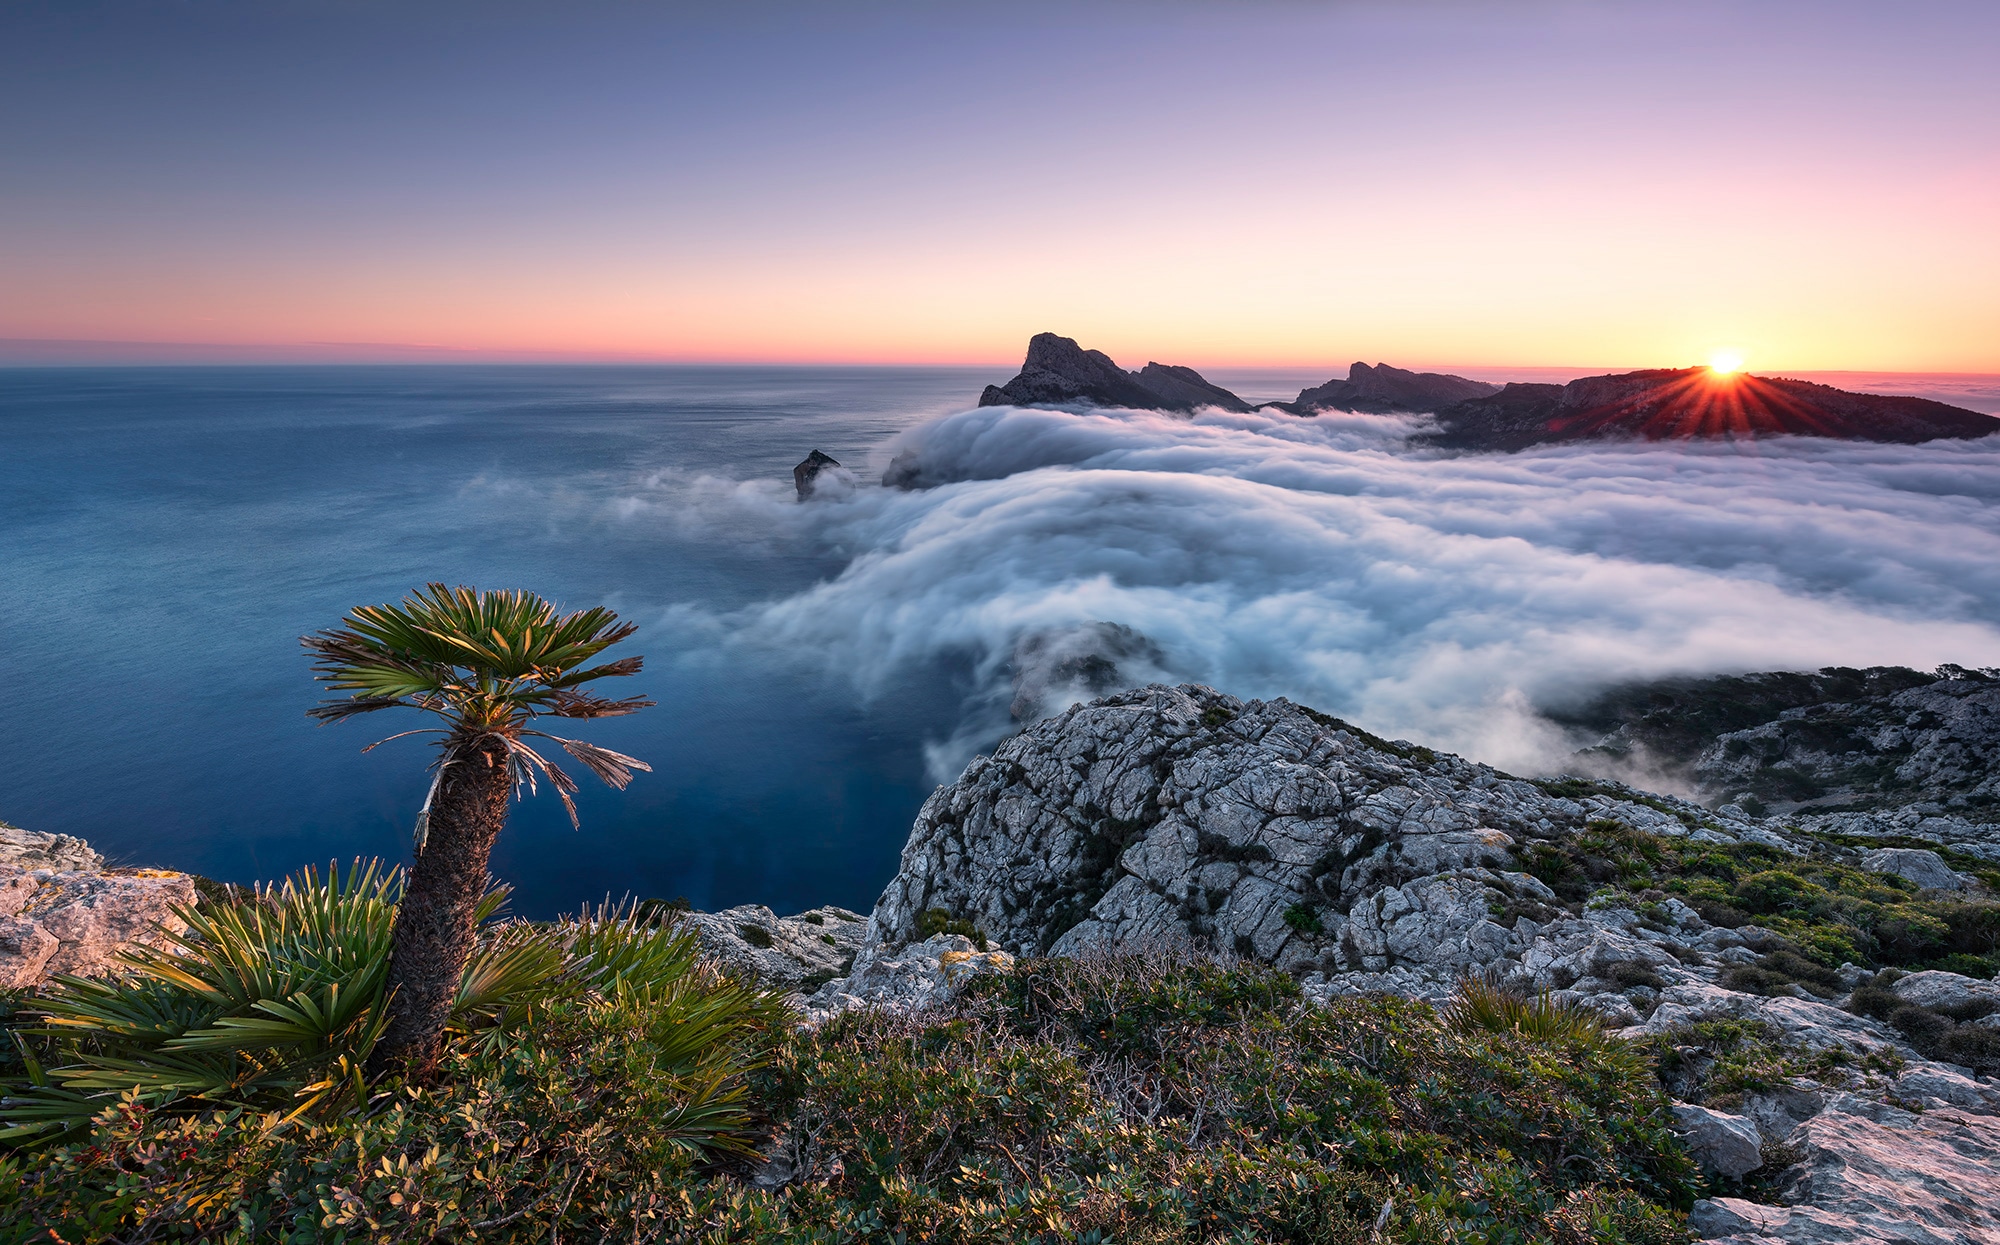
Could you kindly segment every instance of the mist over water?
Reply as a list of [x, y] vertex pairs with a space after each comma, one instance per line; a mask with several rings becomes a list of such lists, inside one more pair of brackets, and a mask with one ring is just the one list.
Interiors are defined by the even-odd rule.
[[[877, 450], [875, 466], [900, 453], [932, 487], [915, 493], [862, 487], [785, 509], [768, 521], [807, 524], [850, 557], [839, 574], [804, 591], [731, 612], [675, 618], [709, 645], [828, 655], [865, 699], [912, 663], [955, 656], [975, 671], [979, 686], [953, 736], [929, 743], [931, 777], [943, 781], [1004, 729], [1022, 637], [1076, 635], [1094, 623], [1120, 624], [1149, 642], [1121, 664], [1119, 683], [1189, 679], [1253, 697], [1284, 695], [1394, 734], [1530, 773], [1560, 765], [1572, 746], [1531, 711], [1625, 679], [1680, 673], [1837, 665], [2000, 663], [2000, 438], [1909, 447], [1789, 439], [1740, 444], [1564, 447], [1513, 455], [1449, 456], [1405, 444], [1419, 420], [1359, 415], [1286, 416], [981, 408], [918, 425]], [[694, 512], [722, 504], [746, 527], [759, 523], [765, 504], [744, 492], [684, 498]]]
[[[1508, 456], [1445, 456], [1406, 444], [1415, 422], [1399, 418], [962, 409], [988, 372], [938, 369], [596, 368], [257, 368], [0, 371], [0, 551], [9, 579], [0, 603], [0, 749], [12, 762], [0, 819], [85, 836], [125, 860], [187, 868], [242, 882], [357, 852], [401, 858], [426, 781], [421, 741], [359, 752], [415, 715], [315, 728], [303, 715], [316, 696], [296, 637], [430, 579], [534, 588], [572, 607], [605, 603], [638, 622], [647, 671], [618, 691], [654, 696], [662, 707], [578, 732], [655, 764], [624, 794], [585, 787], [580, 834], [548, 797], [520, 804], [495, 861], [531, 916], [630, 891], [702, 904], [870, 905], [929, 789], [1029, 716], [1115, 686], [1193, 678], [1245, 697], [1285, 695], [1368, 727], [1529, 772], [1559, 765], [1567, 745], [1532, 709], [1632, 676], [1827, 665], [2000, 663], [2000, 439], [1906, 447], [1790, 440], [1739, 445], [1561, 447]], [[808, 505], [795, 501], [789, 467], [816, 447], [847, 463]], [[1216, 374], [1259, 399], [1296, 393], [1298, 374]], [[898, 454], [935, 485], [906, 493], [875, 483]]]

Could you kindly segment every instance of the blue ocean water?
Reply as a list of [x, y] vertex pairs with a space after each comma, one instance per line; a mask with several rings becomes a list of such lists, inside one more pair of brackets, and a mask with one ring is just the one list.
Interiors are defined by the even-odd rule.
[[825, 684], [743, 663], [676, 664], [655, 619], [676, 603], [717, 610], [799, 589], [839, 569], [844, 556], [822, 545], [619, 521], [619, 499], [654, 472], [781, 480], [811, 448], [853, 461], [902, 425], [963, 405], [990, 376], [950, 369], [277, 367], [0, 370], [0, 547], [7, 585], [0, 597], [0, 750], [13, 777], [0, 792], [0, 820], [83, 836], [120, 861], [177, 867], [243, 883], [310, 863], [368, 853], [403, 859], [430, 752], [419, 739], [360, 753], [374, 738], [423, 725], [416, 713], [384, 713], [322, 729], [304, 716], [318, 695], [297, 637], [337, 623], [349, 606], [393, 600], [428, 579], [531, 588], [572, 607], [607, 603], [643, 628], [620, 649], [648, 656], [647, 671], [617, 689], [656, 698], [661, 707], [626, 719], [566, 726], [655, 766], [622, 794], [586, 784], [577, 833], [548, 792], [517, 807], [494, 868], [517, 886], [516, 911], [544, 916], [605, 895], [684, 896], [705, 907], [757, 900], [788, 910], [830, 901], [866, 909], [887, 877], [924, 794], [923, 737], [949, 731], [955, 705], [949, 672], [923, 672], [864, 706]]

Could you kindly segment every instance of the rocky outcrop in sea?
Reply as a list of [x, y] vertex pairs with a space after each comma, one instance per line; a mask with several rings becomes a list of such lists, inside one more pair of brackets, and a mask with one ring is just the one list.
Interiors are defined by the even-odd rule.
[[1448, 374], [1414, 372], [1379, 363], [1372, 367], [1358, 361], [1352, 364], [1347, 378], [1334, 378], [1319, 386], [1303, 389], [1293, 402], [1271, 404], [1302, 416], [1329, 409], [1378, 413], [1429, 413], [1451, 404], [1490, 396], [1499, 392], [1502, 386]]
[[1074, 339], [1043, 332], [1031, 338], [1021, 372], [1003, 385], [986, 387], [977, 405], [1061, 405], [1084, 404], [1187, 412], [1204, 406], [1248, 412], [1252, 404], [1208, 381], [1191, 368], [1150, 362], [1137, 372], [1127, 372], [1100, 351], [1082, 349]]
[[1943, 438], [1978, 438], [2000, 432], [2000, 419], [1927, 399], [1854, 393], [1800, 380], [1717, 374], [1704, 367], [1586, 377], [1563, 384], [1509, 384], [1493, 394], [1435, 408], [1439, 429], [1423, 438], [1432, 444], [1459, 449], [1512, 451], [1547, 443], [1619, 439], [1656, 440], [1794, 435], [1909, 444]]
[[[1089, 955], [1164, 941], [1271, 964], [1297, 975], [1310, 999], [1380, 991], [1443, 1002], [1469, 974], [1593, 1009], [1631, 1040], [1691, 1041], [1711, 1021], [1749, 1026], [1792, 1070], [1758, 1091], [1680, 1104], [1681, 1127], [1695, 1156], [1724, 1181], [1761, 1180], [1761, 1199], [1719, 1198], [1698, 1207], [1694, 1226], [1711, 1239], [1734, 1241], [2000, 1241], [2000, 1084], [1972, 1069], [1922, 1057], [1902, 1031], [1836, 1004], [1873, 974], [1850, 963], [1817, 987], [1742, 990], [1739, 969], [1783, 960], [1786, 940], [1747, 921], [1716, 925], [1679, 897], [1603, 890], [1588, 902], [1566, 901], [1524, 863], [1609, 826], [1720, 849], [1752, 846], [1778, 862], [1837, 854], [1844, 863], [1944, 895], [1984, 887], [1925, 848], [1844, 848], [1785, 824], [1602, 782], [1529, 781], [1406, 742], [1388, 741], [1286, 700], [1246, 702], [1201, 686], [1149, 687], [1076, 707], [1008, 739], [923, 805], [896, 874], [876, 906], [850, 975], [826, 982], [804, 1002], [813, 1021], [858, 1005], [924, 1006], [964, 975], [1003, 966], [1011, 955]], [[1897, 980], [1886, 1001], [2000, 1026], [2000, 986], [1936, 970]], [[1713, 1061], [1695, 1046], [1679, 1047], [1691, 1086]]]

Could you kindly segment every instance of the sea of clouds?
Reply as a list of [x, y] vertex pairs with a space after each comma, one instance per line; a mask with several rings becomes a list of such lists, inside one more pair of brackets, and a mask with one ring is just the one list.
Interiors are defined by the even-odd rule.
[[[925, 664], [952, 663], [972, 680], [959, 729], [931, 746], [930, 768], [941, 782], [1012, 727], [1010, 712], [1054, 712], [1109, 685], [1191, 680], [1247, 697], [1287, 696], [1371, 728], [1527, 773], [1555, 770], [1576, 744], [1535, 712], [1625, 679], [1852, 664], [2000, 666], [2000, 440], [1902, 446], [1786, 438], [1742, 443], [1606, 444], [1454, 456], [1408, 444], [1417, 420], [1389, 417], [980, 408], [933, 419], [881, 445], [867, 471], [833, 474], [808, 505], [772, 482], [660, 477], [626, 505], [720, 540], [810, 544], [843, 560], [840, 572], [804, 590], [726, 612], [680, 606], [667, 619], [695, 652], [767, 662], [793, 660], [870, 698]], [[901, 491], [874, 482], [895, 462], [928, 487]]]

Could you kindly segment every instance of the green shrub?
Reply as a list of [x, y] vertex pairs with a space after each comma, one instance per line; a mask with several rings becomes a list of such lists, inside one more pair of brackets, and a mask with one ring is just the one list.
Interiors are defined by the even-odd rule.
[[[238, 1108], [184, 1114], [154, 1109], [130, 1092], [98, 1111], [88, 1139], [0, 1159], [0, 1241], [119, 1242], [123, 1241], [362, 1242], [485, 1241], [669, 1239], [686, 1225], [691, 1193], [728, 1206], [695, 1177], [706, 1154], [744, 1148], [742, 1130], [750, 1123], [743, 1074], [762, 1059], [776, 1012], [729, 982], [699, 973], [660, 991], [629, 993], [601, 1005], [567, 1000], [550, 1005], [532, 1030], [509, 1030], [488, 1046], [458, 1046], [446, 1055], [437, 1078], [421, 1090], [384, 1085], [364, 1109], [291, 1121]], [[734, 1013], [727, 1044], [690, 1043], [689, 1022], [726, 999]]]
[[1283, 912], [1283, 920], [1287, 926], [1297, 932], [1307, 934], [1319, 934], [1324, 932], [1325, 926], [1317, 911], [1309, 905], [1302, 903], [1294, 903]]
[[[728, 1063], [688, 1063], [680, 994], [730, 987], [712, 976], [668, 990], [613, 990], [609, 1003], [559, 999], [536, 1022], [455, 1046], [436, 1084], [419, 1091], [388, 1084], [357, 1110], [294, 1120], [237, 1109], [175, 1114], [128, 1097], [100, 1109], [88, 1141], [47, 1147], [0, 1163], [0, 1223], [55, 1230], [64, 1241], [432, 1241], [652, 1240], [720, 1245], [825, 1242], [1067, 1243], [1536, 1241], [1556, 1245], [1658, 1245], [1685, 1240], [1683, 1213], [1698, 1186], [1647, 1063], [1586, 1019], [1459, 1028], [1424, 1004], [1382, 997], [1311, 1007], [1285, 975], [1164, 954], [1085, 961], [1023, 961], [1012, 973], [978, 977], [949, 1004], [921, 1014], [848, 1013], [815, 1031], [738, 1026]], [[755, 1108], [794, 1175], [786, 1188], [761, 1192], [706, 1162], [689, 1135], [709, 1112], [741, 1120]], [[769, 1040], [770, 1063], [742, 1080]]]
[[[121, 957], [122, 975], [100, 980], [64, 977], [31, 1005], [39, 1026], [13, 1028], [22, 1065], [0, 1103], [0, 1142], [39, 1144], [82, 1131], [104, 1107], [127, 1100], [145, 1112], [181, 1115], [222, 1109], [294, 1115], [343, 1109], [368, 1098], [367, 1057], [387, 1021], [384, 984], [401, 873], [359, 860], [345, 872], [307, 870], [245, 903], [180, 910], [189, 928], [166, 951], [138, 946]], [[493, 921], [508, 893], [497, 887], [480, 904], [481, 933], [452, 1007], [450, 1031], [459, 1042], [487, 1041], [563, 999], [605, 1005], [671, 993], [695, 978], [698, 948], [692, 936], [640, 923], [609, 907], [550, 925]], [[723, 1016], [755, 1010], [750, 994], [711, 993]], [[728, 1025], [706, 1018], [687, 1033], [726, 1037]]]
[[920, 914], [917, 924], [917, 935], [919, 939], [927, 939], [941, 934], [962, 936], [971, 939], [982, 952], [988, 949], [988, 941], [982, 932], [968, 919], [953, 917], [949, 911], [941, 908], [931, 908]]
[[1983, 897], [1921, 898], [1907, 880], [1862, 869], [1823, 852], [1800, 858], [1762, 844], [1703, 843], [1684, 838], [1666, 838], [1600, 818], [1566, 840], [1529, 842], [1519, 853], [1519, 862], [1573, 907], [1608, 887], [1638, 907], [1642, 893], [1680, 897], [1709, 923], [1729, 929], [1755, 923], [1785, 937], [1793, 962], [1761, 961], [1753, 971], [1732, 970], [1733, 988], [1772, 994], [1795, 982], [1824, 997], [1838, 993], [1839, 985], [1827, 972], [1844, 963], [1911, 968], [1944, 967], [1982, 977], [2000, 974], [2000, 904]]

